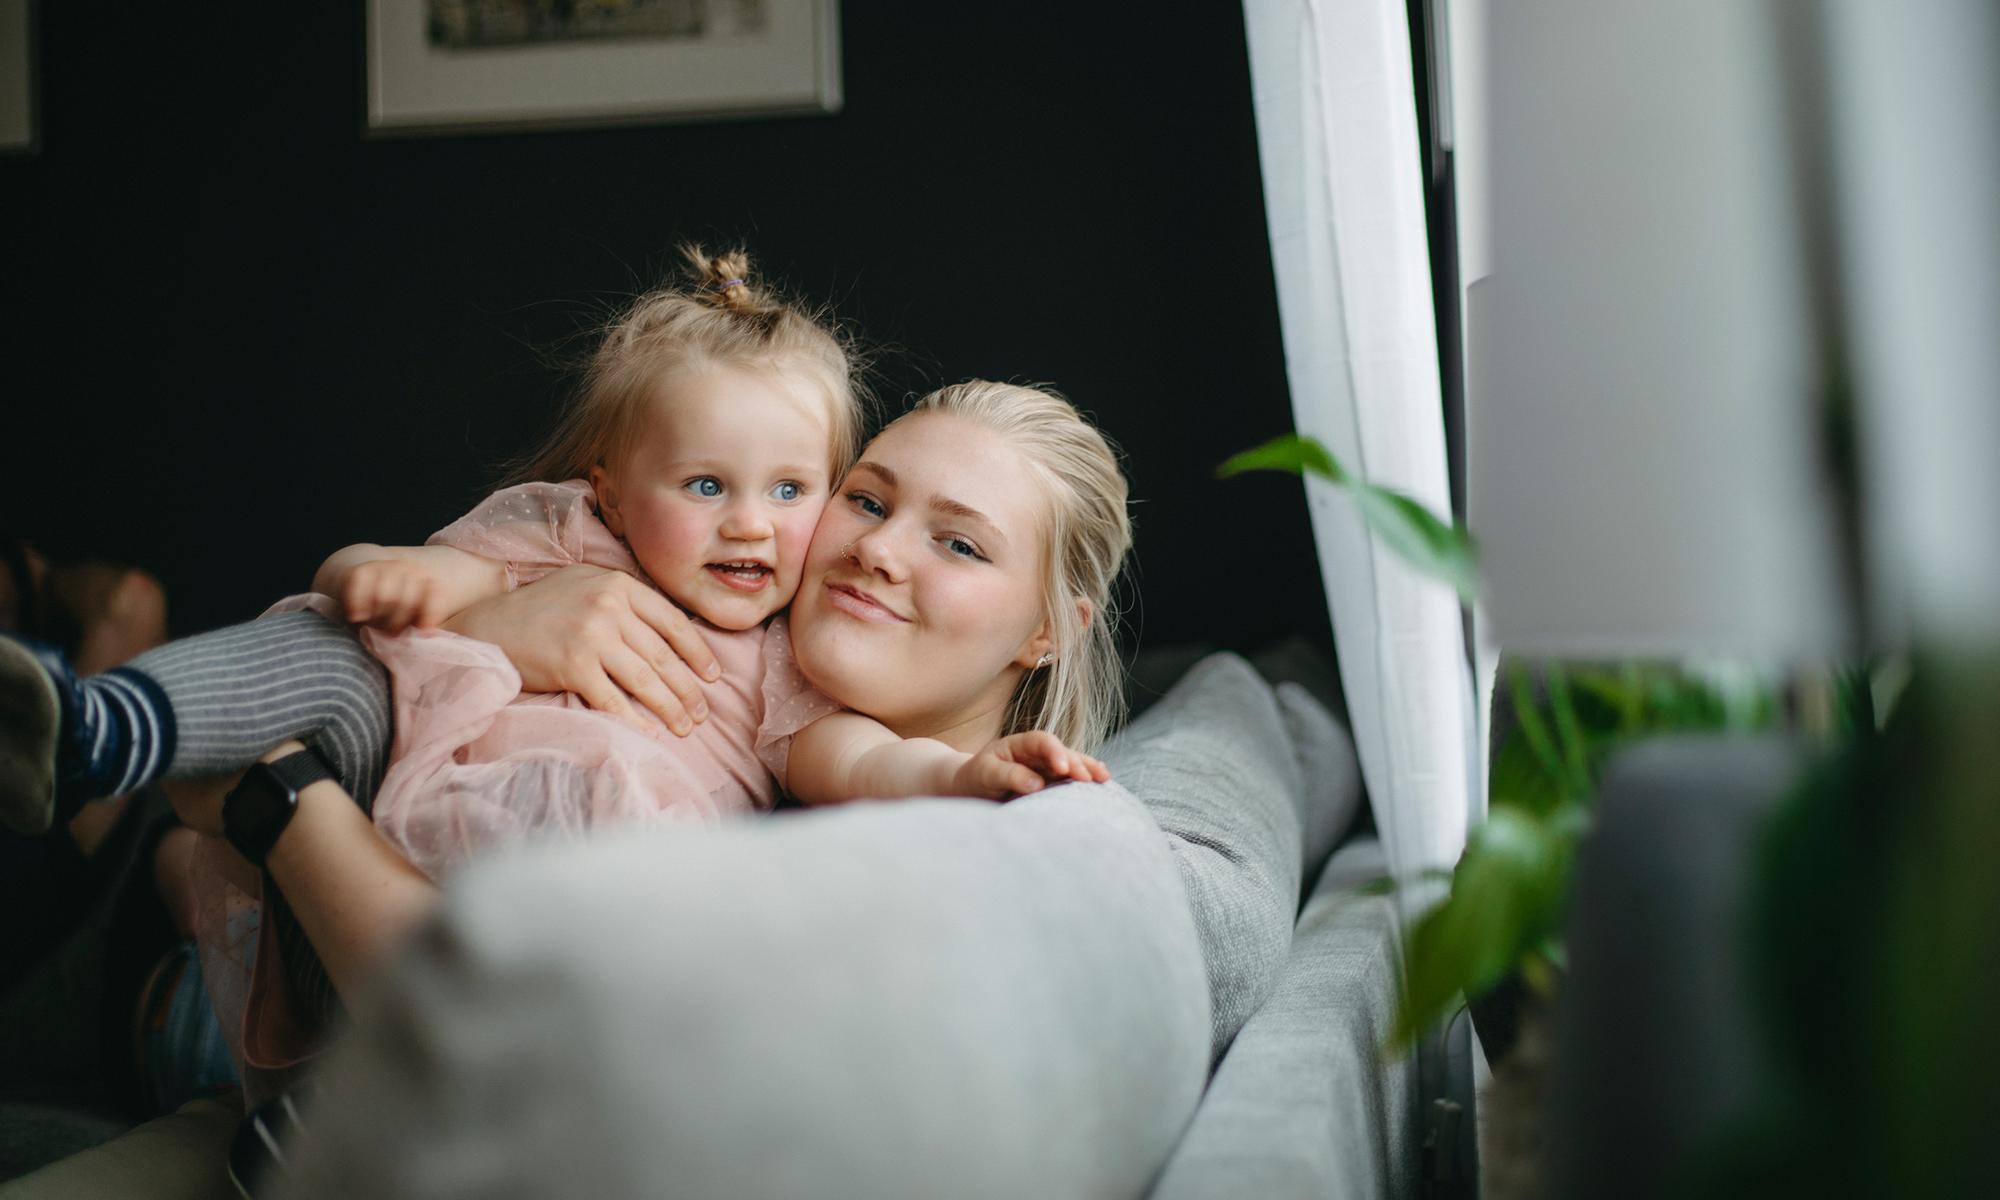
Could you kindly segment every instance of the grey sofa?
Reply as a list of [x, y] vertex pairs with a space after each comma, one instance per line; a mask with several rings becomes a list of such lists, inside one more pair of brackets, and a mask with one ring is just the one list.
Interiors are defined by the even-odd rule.
[[[1418, 1070], [1380, 1056], [1399, 978], [1393, 902], [1362, 887], [1382, 870], [1372, 837], [1347, 838], [1360, 808], [1360, 780], [1343, 726], [1298, 684], [1272, 685], [1238, 657], [1203, 660], [1107, 748], [1113, 784], [1063, 786], [1002, 806], [940, 799], [796, 814], [694, 837], [626, 834], [496, 858], [469, 871], [452, 888], [445, 913], [356, 1007], [353, 1027], [327, 1065], [288, 1193], [297, 1196], [1139, 1196], [1417, 1194]], [[20, 1195], [57, 1195], [88, 1154], [19, 1181]]]

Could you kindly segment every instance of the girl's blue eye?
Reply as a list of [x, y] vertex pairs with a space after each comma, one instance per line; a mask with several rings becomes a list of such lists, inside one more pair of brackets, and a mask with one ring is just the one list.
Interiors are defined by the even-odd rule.
[[849, 494], [848, 498], [863, 514], [879, 518], [886, 514], [880, 503], [865, 493], [855, 492]]
[[712, 477], [700, 477], [690, 481], [684, 485], [685, 489], [698, 496], [705, 498], [713, 498], [722, 494], [723, 488], [719, 480]]
[[794, 481], [783, 481], [772, 489], [771, 496], [781, 502], [789, 503], [794, 502], [801, 498], [804, 493], [804, 489], [802, 485]]
[[942, 540], [952, 554], [962, 557], [981, 558], [976, 546], [961, 537], [949, 536]]

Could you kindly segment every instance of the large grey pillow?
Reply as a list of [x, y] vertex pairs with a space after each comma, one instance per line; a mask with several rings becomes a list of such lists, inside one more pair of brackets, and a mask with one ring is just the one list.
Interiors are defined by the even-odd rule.
[[1211, 1052], [1218, 1060], [1242, 1024], [1263, 1003], [1290, 944], [1307, 857], [1317, 866], [1352, 820], [1359, 803], [1359, 782], [1347, 733], [1303, 690], [1289, 684], [1282, 700], [1247, 662], [1225, 652], [1205, 659], [1107, 746], [1103, 755], [1117, 779], [1144, 802], [1169, 838], [1199, 932], [1212, 995]]
[[943, 800], [847, 806], [706, 833], [643, 832], [536, 850], [471, 868], [454, 884], [443, 916], [356, 1009], [354, 1030], [326, 1067], [327, 1098], [309, 1117], [315, 1135], [299, 1150], [295, 1196], [448, 1197], [686, 1196], [1134, 1196], [1144, 1191], [1190, 1118], [1208, 1074], [1208, 987], [1186, 897], [1169, 848], [1143, 806], [1117, 785], [1066, 785], [1005, 805]]

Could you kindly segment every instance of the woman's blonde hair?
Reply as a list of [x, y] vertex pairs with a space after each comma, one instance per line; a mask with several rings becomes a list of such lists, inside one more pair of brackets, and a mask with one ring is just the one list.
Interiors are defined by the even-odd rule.
[[[1054, 640], [1051, 663], [1028, 670], [1013, 695], [1002, 730], [1003, 735], [1032, 730], [1051, 731], [1070, 747], [1089, 752], [1117, 726], [1124, 712], [1124, 693], [1111, 592], [1131, 544], [1131, 525], [1127, 510], [1128, 486], [1112, 444], [1065, 399], [1050, 389], [974, 380], [942, 388], [919, 399], [904, 419], [923, 414], [947, 414], [974, 420], [1011, 441], [1043, 481], [1048, 501], [1043, 543], [1043, 606]], [[1077, 600], [1089, 601], [1091, 618], [1086, 622], [1078, 613]]]
[[826, 315], [776, 293], [753, 280], [749, 255], [740, 247], [712, 257], [700, 245], [682, 245], [686, 282], [643, 294], [606, 325], [572, 398], [542, 446], [514, 464], [509, 482], [560, 481], [586, 476], [594, 465], [608, 465], [620, 446], [629, 444], [660, 379], [681, 368], [720, 365], [772, 372], [805, 382], [826, 401], [830, 429], [829, 482], [837, 484], [858, 451], [864, 416], [864, 400], [853, 341]]

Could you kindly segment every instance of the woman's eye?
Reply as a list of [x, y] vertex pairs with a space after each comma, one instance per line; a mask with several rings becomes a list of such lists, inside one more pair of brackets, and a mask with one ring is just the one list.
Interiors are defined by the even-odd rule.
[[775, 486], [769, 495], [780, 502], [789, 503], [795, 502], [803, 496], [804, 490], [802, 485], [794, 481], [784, 481]]
[[847, 498], [857, 510], [868, 516], [879, 518], [885, 515], [885, 510], [873, 497], [861, 492], [849, 493]]
[[685, 490], [704, 498], [713, 498], [722, 494], [723, 488], [719, 480], [712, 477], [700, 477], [689, 481], [684, 486]]
[[953, 536], [947, 536], [940, 540], [951, 553], [958, 556], [979, 559], [983, 558], [977, 547], [964, 538]]

